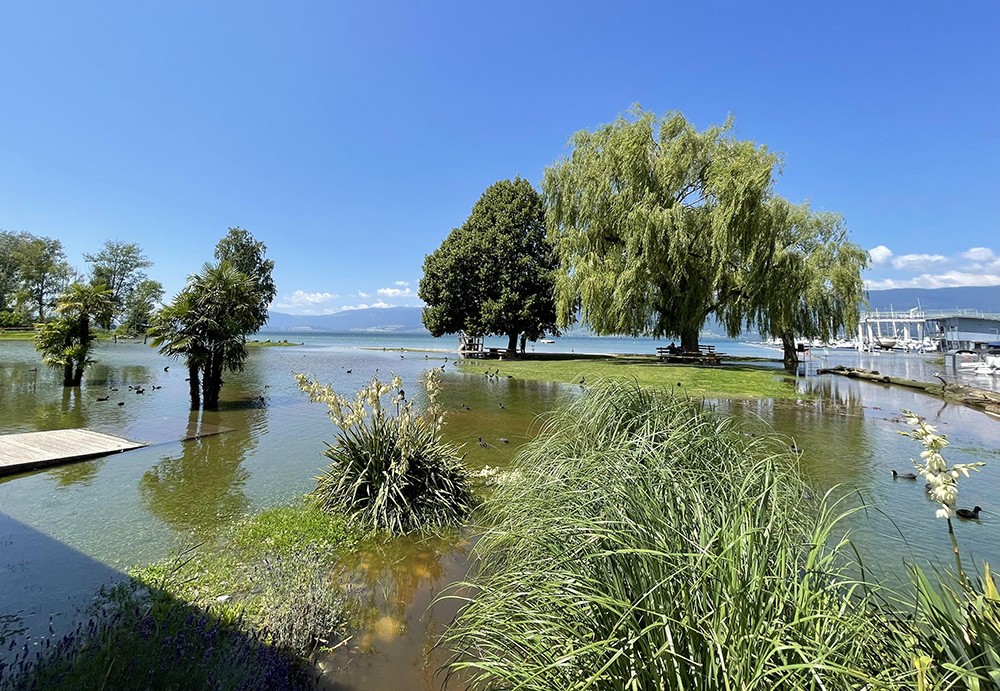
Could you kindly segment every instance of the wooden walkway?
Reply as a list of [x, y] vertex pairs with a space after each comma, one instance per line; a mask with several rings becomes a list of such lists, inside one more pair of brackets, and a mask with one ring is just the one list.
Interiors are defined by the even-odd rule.
[[39, 432], [0, 435], [0, 476], [22, 472], [46, 466], [63, 464], [98, 457], [142, 447], [147, 445], [85, 429], [65, 429]]

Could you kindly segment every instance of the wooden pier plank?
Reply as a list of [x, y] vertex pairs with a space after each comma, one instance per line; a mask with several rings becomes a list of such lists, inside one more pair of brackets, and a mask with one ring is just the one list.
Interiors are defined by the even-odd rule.
[[85, 429], [65, 429], [38, 432], [0, 435], [0, 476], [22, 472], [46, 466], [62, 464], [103, 456], [146, 446], [146, 444]]

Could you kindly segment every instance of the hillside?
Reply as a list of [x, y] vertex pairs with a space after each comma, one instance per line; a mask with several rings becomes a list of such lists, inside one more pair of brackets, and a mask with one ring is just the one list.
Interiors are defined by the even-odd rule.
[[925, 311], [942, 310], [968, 309], [1000, 314], [1000, 286], [975, 287], [967, 286], [963, 287], [928, 289], [898, 289], [869, 291], [870, 309], [906, 311], [919, 306]]
[[427, 332], [421, 321], [421, 307], [392, 307], [349, 310], [327, 315], [293, 315], [277, 312], [269, 312], [269, 321], [261, 331], [268, 332], [306, 331], [327, 332], [371, 332], [412, 333]]

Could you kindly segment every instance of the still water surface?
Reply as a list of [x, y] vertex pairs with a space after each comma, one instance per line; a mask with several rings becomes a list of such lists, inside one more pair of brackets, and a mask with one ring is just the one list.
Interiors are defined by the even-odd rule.
[[[215, 413], [189, 413], [184, 368], [139, 343], [102, 344], [80, 390], [62, 389], [58, 372], [41, 367], [30, 342], [0, 342], [0, 434], [81, 426], [150, 443], [148, 447], [103, 459], [0, 479], [0, 614], [33, 632], [66, 625], [99, 585], [131, 565], [161, 558], [177, 549], [199, 543], [233, 517], [293, 500], [311, 489], [325, 459], [320, 454], [335, 433], [323, 406], [309, 403], [296, 387], [291, 373], [305, 372], [345, 393], [358, 388], [373, 375], [402, 375], [408, 391], [415, 391], [418, 377], [430, 367], [445, 367], [443, 402], [450, 411], [445, 430], [448, 440], [462, 445], [469, 466], [503, 465], [538, 428], [540, 415], [580, 388], [460, 374], [451, 353], [402, 351], [397, 348], [449, 348], [453, 344], [419, 336], [287, 335], [304, 346], [254, 349], [244, 373], [227, 375], [222, 410]], [[960, 505], [985, 508], [980, 522], [959, 522], [957, 531], [964, 553], [1000, 564], [1000, 500], [1000, 422], [985, 414], [902, 389], [830, 376], [815, 376], [814, 368], [842, 362], [927, 381], [944, 367], [934, 358], [888, 353], [875, 355], [814, 351], [807, 373], [793, 383], [800, 395], [790, 400], [708, 401], [710, 405], [785, 434], [801, 451], [802, 469], [820, 492], [835, 486], [872, 507], [847, 524], [869, 565], [890, 577], [901, 572], [902, 559], [946, 562], [950, 547], [945, 529], [917, 481], [893, 481], [890, 470], [908, 471], [921, 448], [901, 435], [900, 408], [911, 408], [950, 436], [949, 461], [987, 460], [986, 470], [961, 484]], [[326, 662], [340, 689], [436, 688], [441, 681], [432, 676], [441, 656], [427, 656], [430, 642], [455, 612], [448, 602], [426, 612], [435, 595], [466, 572], [469, 540], [401, 542], [362, 556], [352, 576], [371, 596], [372, 621], [347, 647]], [[653, 352], [647, 339], [561, 339], [558, 348], [578, 352]], [[750, 345], [725, 343], [718, 348], [733, 354], [779, 355]]]

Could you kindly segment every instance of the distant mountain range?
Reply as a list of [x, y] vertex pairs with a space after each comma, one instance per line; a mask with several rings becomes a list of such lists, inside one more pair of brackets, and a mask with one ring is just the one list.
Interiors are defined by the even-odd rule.
[[326, 315], [294, 315], [277, 312], [269, 312], [269, 319], [262, 331], [269, 332], [286, 332], [291, 331], [314, 332], [374, 332], [397, 333], [427, 333], [421, 321], [421, 307], [391, 307], [348, 310]]
[[959, 287], [928, 289], [909, 289], [874, 290], [868, 292], [870, 309], [905, 311], [917, 307], [926, 311], [941, 310], [969, 309], [1000, 314], [1000, 285], [987, 287]]
[[[277, 312], [269, 312], [269, 320], [263, 331], [274, 332], [301, 331], [306, 332], [374, 332], [397, 333], [427, 333], [421, 321], [421, 307], [392, 307], [349, 310], [327, 315], [293, 315]], [[963, 287], [928, 289], [897, 289], [868, 291], [870, 309], [905, 311], [917, 307], [928, 310], [970, 309], [1000, 314], [1000, 286], [984, 287]], [[575, 336], [591, 335], [587, 329], [578, 327], [571, 332]], [[706, 330], [713, 331], [716, 325], [712, 322], [706, 325]]]

